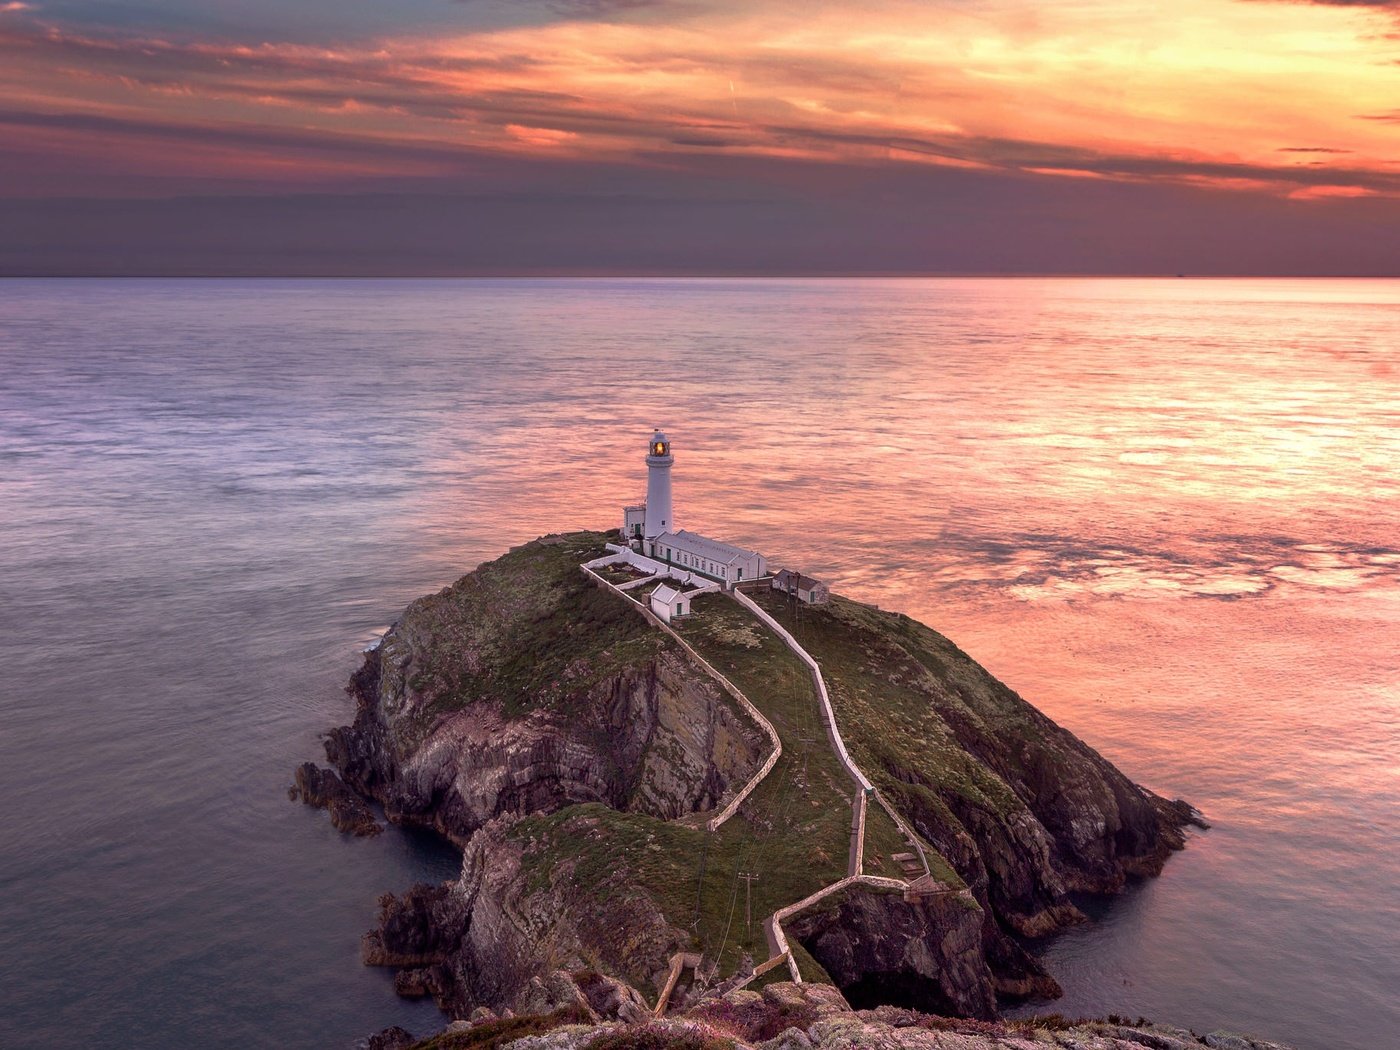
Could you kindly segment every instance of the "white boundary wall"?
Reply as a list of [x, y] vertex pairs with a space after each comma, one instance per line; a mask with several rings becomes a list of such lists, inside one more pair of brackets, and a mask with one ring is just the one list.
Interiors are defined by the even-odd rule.
[[862, 874], [849, 876], [829, 885], [798, 901], [775, 911], [765, 922], [765, 931], [772, 957], [786, 956], [794, 983], [802, 984], [803, 980], [794, 960], [781, 922], [831, 894], [855, 884], [860, 884], [901, 891], [907, 887], [907, 883], [900, 880]]
[[677, 580], [684, 586], [698, 584], [708, 589], [712, 583], [717, 590], [719, 584], [708, 577], [649, 558], [630, 548], [607, 542], [606, 548], [614, 554], [588, 562], [585, 567], [590, 569], [615, 564], [626, 564], [659, 579], [666, 578]]

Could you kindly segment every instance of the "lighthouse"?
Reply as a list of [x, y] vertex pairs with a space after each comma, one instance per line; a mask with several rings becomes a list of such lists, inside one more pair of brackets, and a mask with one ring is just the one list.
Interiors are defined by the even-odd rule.
[[653, 434], [650, 440], [646, 460], [648, 471], [648, 477], [644, 532], [644, 538], [649, 543], [662, 534], [676, 531], [672, 510], [671, 468], [674, 462], [669, 441], [664, 433], [658, 429]]
[[[669, 438], [658, 428], [649, 439], [646, 459], [648, 478], [646, 502], [624, 506], [621, 535], [625, 547], [608, 546], [629, 564], [652, 577], [659, 575], [678, 580], [684, 585], [716, 583], [726, 588], [767, 577], [766, 559], [759, 553], [676, 528], [672, 505], [671, 470], [674, 461]], [[665, 615], [684, 615], [684, 604]]]

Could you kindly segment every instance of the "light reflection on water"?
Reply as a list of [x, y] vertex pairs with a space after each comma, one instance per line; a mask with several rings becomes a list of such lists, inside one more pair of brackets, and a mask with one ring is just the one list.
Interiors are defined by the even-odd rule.
[[340, 688], [360, 649], [411, 599], [524, 538], [574, 526], [608, 526], [644, 483], [640, 457], [649, 426], [665, 425], [677, 445], [676, 504], [685, 524], [759, 547], [855, 595], [927, 620], [1138, 779], [1199, 805], [1216, 824], [1166, 869], [1045, 950], [1068, 995], [1051, 1010], [1150, 1016], [1203, 1029], [1237, 1026], [1315, 1050], [1385, 1045], [1400, 1021], [1392, 990], [1400, 985], [1400, 529], [1400, 374], [1394, 369], [1400, 288], [1386, 281], [0, 282], [0, 595], [11, 665], [3, 693], [0, 950], [13, 967], [0, 1043], [100, 1043], [342, 1046], [389, 1022], [427, 1029], [432, 1011], [394, 1001], [385, 974], [359, 969], [354, 947], [379, 891], [450, 871], [452, 855], [398, 834], [348, 843], [282, 796], [292, 765], [316, 752], [316, 733], [349, 713]]

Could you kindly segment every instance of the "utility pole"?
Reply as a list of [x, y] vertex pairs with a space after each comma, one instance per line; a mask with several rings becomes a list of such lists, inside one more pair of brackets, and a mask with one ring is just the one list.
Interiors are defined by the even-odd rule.
[[751, 936], [751, 890], [752, 882], [760, 876], [757, 873], [739, 872], [738, 877], [744, 879], [746, 883], [746, 928], [747, 934]]

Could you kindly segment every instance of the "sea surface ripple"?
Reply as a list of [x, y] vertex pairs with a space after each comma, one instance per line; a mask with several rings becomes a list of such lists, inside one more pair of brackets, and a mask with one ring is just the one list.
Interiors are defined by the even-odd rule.
[[676, 511], [685, 525], [756, 547], [853, 595], [928, 621], [1141, 782], [1199, 806], [1214, 824], [1156, 878], [1091, 908], [1096, 921], [1039, 946], [1067, 996], [1024, 1009], [1150, 1017], [1203, 1030], [1235, 1027], [1316, 1050], [1395, 1046], [1400, 1004], [1400, 282], [1086, 280], [0, 281], [0, 617], [7, 665], [0, 693], [0, 954], [6, 965], [0, 1032], [3, 1047], [346, 1047], [391, 1022], [424, 1032], [438, 1023], [432, 1006], [396, 1000], [388, 972], [361, 968], [357, 949], [380, 892], [453, 873], [455, 853], [425, 836], [401, 832], [350, 842], [284, 794], [294, 765], [319, 753], [319, 733], [351, 714], [342, 687], [359, 654], [411, 600], [535, 534], [616, 524], [619, 506], [642, 493], [644, 440], [656, 424], [674, 439]]

